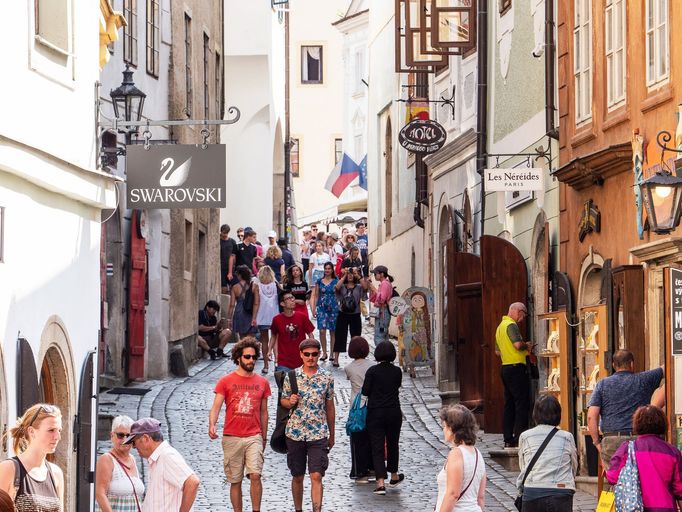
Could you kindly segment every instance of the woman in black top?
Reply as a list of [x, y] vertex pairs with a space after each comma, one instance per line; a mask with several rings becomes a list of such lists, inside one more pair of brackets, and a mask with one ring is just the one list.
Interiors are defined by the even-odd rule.
[[[362, 394], [368, 397], [366, 426], [371, 443], [373, 463], [376, 476], [376, 487], [374, 493], [380, 495], [386, 495], [385, 481], [387, 472], [391, 472], [390, 487], [395, 487], [404, 481], [404, 474], [398, 473], [399, 453], [399, 440], [402, 421], [402, 413], [400, 407], [399, 395], [402, 379], [402, 373], [401, 369], [392, 364], [396, 357], [396, 349], [390, 341], [384, 341], [377, 345], [374, 352], [375, 360], [380, 363], [367, 370], [362, 390]], [[386, 463], [384, 459], [384, 449], [386, 453]]]
[[308, 314], [307, 301], [310, 295], [308, 284], [304, 279], [302, 268], [295, 264], [287, 269], [283, 281], [283, 290], [290, 293], [294, 296], [296, 305], [294, 311], [303, 314], [308, 319]]
[[336, 320], [335, 333], [335, 339], [333, 349], [333, 366], [339, 367], [339, 356], [341, 352], [346, 352], [346, 348], [349, 329], [351, 337], [361, 336], [362, 326], [360, 307], [361, 301], [366, 299], [366, 292], [367, 284], [365, 280], [361, 278], [360, 270], [356, 268], [352, 268], [342, 275], [342, 276], [335, 286], [336, 297], [339, 304], [339, 313]]

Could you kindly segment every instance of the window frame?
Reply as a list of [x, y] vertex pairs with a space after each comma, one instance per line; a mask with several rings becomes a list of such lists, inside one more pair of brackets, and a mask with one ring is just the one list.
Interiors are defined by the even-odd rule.
[[[645, 6], [645, 52], [646, 84], [648, 88], [654, 88], [669, 80], [670, 76], [670, 4], [669, 0], [665, 0], [665, 16], [663, 21], [657, 0], [644, 0]], [[660, 74], [658, 68], [661, 55], [660, 41], [659, 37], [661, 28], [664, 32], [665, 50], [665, 72]], [[651, 75], [652, 70], [649, 63], [652, 60], [654, 76]], [[654, 10], [653, 17], [650, 13], [650, 3]], [[651, 46], [650, 35], [653, 42], [653, 50]], [[648, 24], [653, 21], [653, 27]]]
[[[621, 106], [626, 102], [627, 90], [627, 49], [626, 45], [627, 37], [627, 9], [626, 0], [605, 0], [604, 32], [605, 42], [604, 47], [605, 51], [606, 81], [606, 90], [607, 106], [610, 111]], [[620, 17], [620, 46], [618, 46], [618, 21]], [[619, 81], [620, 85], [620, 94], [616, 94], [614, 88]], [[618, 70], [618, 54], [620, 54], [620, 70]]]
[[512, 5], [512, 0], [499, 0], [499, 15], [501, 16], [505, 14], [511, 9]]
[[[319, 85], [324, 84], [324, 46], [320, 44], [305, 44], [300, 46], [300, 74], [301, 84], [310, 85]], [[304, 50], [308, 48], [320, 48], [319, 71], [319, 80], [304, 80], [304, 67], [308, 63], [303, 59], [304, 51]]]
[[146, 0], [146, 70], [148, 74], [156, 78], [159, 78], [160, 48], [160, 0]]
[[222, 119], [224, 115], [223, 106], [222, 74], [222, 60], [220, 52], [216, 49], [215, 54], [215, 96], [216, 108], [215, 115], [217, 119]]
[[123, 0], [123, 13], [127, 23], [123, 28], [123, 60], [132, 67], [137, 68], [138, 64], [138, 0]]
[[[575, 105], [575, 124], [580, 125], [590, 122], [593, 116], [592, 103], [593, 96], [592, 55], [592, 47], [593, 43], [592, 36], [592, 0], [574, 0], [573, 53], [573, 68]], [[587, 16], [580, 16], [586, 11]]]
[[210, 73], [209, 69], [210, 57], [210, 40], [209, 35], [205, 32], [203, 32], [203, 85], [204, 107], [204, 119], [210, 119]]
[[[293, 137], [290, 139], [291, 143], [289, 150], [289, 169], [292, 177], [300, 177], [300, 138], [296, 137]], [[295, 162], [294, 161], [294, 154], [296, 155]]]
[[338, 137], [334, 137], [334, 141], [333, 145], [334, 151], [334, 166], [338, 165], [342, 161], [343, 157], [343, 139]]
[[186, 12], [184, 14], [184, 28], [185, 64], [185, 97], [185, 113], [188, 118], [192, 116], [193, 101], [192, 94], [192, 70], [191, 66], [192, 60], [192, 28], [191, 24], [192, 20], [190, 15]]

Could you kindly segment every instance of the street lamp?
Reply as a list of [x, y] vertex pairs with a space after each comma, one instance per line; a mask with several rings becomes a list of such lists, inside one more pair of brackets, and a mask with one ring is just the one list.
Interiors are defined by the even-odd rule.
[[[119, 119], [123, 118], [126, 121], [140, 121], [142, 116], [143, 107], [146, 95], [136, 87], [132, 78], [133, 72], [127, 64], [123, 74], [123, 82], [119, 87], [111, 91], [110, 94], [112, 100], [115, 118]], [[124, 133], [129, 137], [131, 133], [137, 132], [137, 127], [133, 128], [128, 128], [124, 130], [119, 130], [119, 132]]]
[[682, 201], [682, 178], [675, 176], [668, 172], [658, 172], [653, 176], [639, 184], [650, 227], [656, 234], [666, 234], [671, 232], [679, 225]]

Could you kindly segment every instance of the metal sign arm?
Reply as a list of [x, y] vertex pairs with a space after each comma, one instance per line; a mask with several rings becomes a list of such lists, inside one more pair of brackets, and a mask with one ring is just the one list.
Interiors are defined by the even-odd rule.
[[233, 124], [239, 121], [241, 115], [240, 110], [236, 107], [232, 106], [227, 109], [228, 114], [234, 115], [231, 119], [215, 120], [195, 120], [191, 119], [185, 120], [151, 120], [129, 121], [121, 119], [114, 119], [113, 124], [109, 126], [101, 125], [105, 128], [110, 128], [115, 130], [129, 128], [144, 126], [180, 126], [219, 125], [228, 125]]

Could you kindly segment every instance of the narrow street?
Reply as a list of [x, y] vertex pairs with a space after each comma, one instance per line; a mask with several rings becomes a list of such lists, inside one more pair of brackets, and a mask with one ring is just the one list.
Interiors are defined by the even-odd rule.
[[[350, 399], [350, 385], [341, 367], [350, 360], [343, 354], [340, 368], [333, 368], [328, 361], [322, 364], [335, 376], [337, 418], [336, 429], [336, 444], [330, 455], [330, 466], [324, 480], [325, 489], [324, 508], [343, 512], [370, 507], [372, 511], [391, 512], [417, 512], [432, 511], [437, 493], [436, 476], [447, 455], [448, 448], [443, 441], [437, 414], [441, 405], [433, 376], [425, 369], [418, 371], [415, 380], [404, 374], [401, 401], [404, 419], [401, 436], [400, 470], [406, 474], [406, 482], [397, 489], [389, 489], [386, 496], [373, 496], [373, 484], [358, 485], [348, 478], [350, 461], [349, 442], [345, 432], [345, 425]], [[210, 441], [207, 434], [208, 411], [212, 402], [214, 383], [226, 372], [232, 371], [234, 367], [230, 360], [214, 361], [204, 359], [191, 368], [189, 377], [145, 382], [132, 386], [150, 388], [144, 396], [104, 393], [100, 397], [100, 415], [126, 414], [135, 419], [151, 415], [161, 421], [164, 435], [183, 455], [201, 479], [201, 487], [194, 508], [195, 512], [230, 510], [229, 495], [222, 468], [222, 453], [219, 441]], [[478, 446], [486, 457], [487, 473], [486, 511], [494, 512], [515, 510], [513, 505], [516, 474], [506, 470], [488, 457], [488, 450], [501, 447], [501, 435], [481, 434]], [[290, 489], [290, 476], [286, 464], [286, 456], [273, 452], [267, 447], [263, 477], [264, 493], [262, 509], [277, 512], [293, 510]], [[597, 501], [586, 493], [578, 492], [574, 500], [574, 511], [594, 511]], [[270, 403], [270, 433], [273, 427], [275, 403], [273, 398]], [[304, 509], [309, 510], [309, 487], [306, 482]], [[98, 443], [99, 454], [108, 448], [107, 441]], [[271, 372], [268, 377], [275, 395], [276, 386]], [[259, 361], [255, 371], [260, 372], [263, 363]], [[248, 484], [244, 483], [244, 495], [248, 496]], [[372, 342], [369, 330], [365, 329], [365, 336]], [[249, 501], [245, 499], [245, 510], [250, 510]]]

